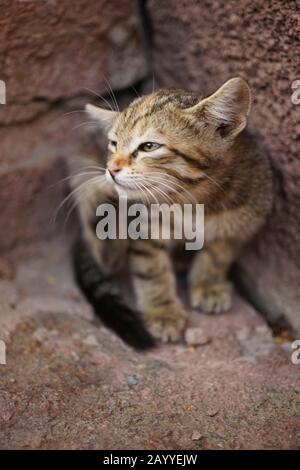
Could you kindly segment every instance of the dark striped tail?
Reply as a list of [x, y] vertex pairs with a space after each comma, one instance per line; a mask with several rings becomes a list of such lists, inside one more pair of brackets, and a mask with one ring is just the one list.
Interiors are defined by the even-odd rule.
[[75, 276], [78, 284], [86, 298], [90, 302], [94, 309], [95, 313], [109, 329], [113, 330], [124, 342], [137, 349], [144, 350], [153, 347], [155, 344], [154, 340], [147, 330], [145, 325], [139, 312], [132, 309], [123, 303], [119, 295], [116, 291], [116, 287], [111, 276], [102, 273], [100, 268], [92, 256], [85, 242], [81, 238], [74, 244], [73, 259]]

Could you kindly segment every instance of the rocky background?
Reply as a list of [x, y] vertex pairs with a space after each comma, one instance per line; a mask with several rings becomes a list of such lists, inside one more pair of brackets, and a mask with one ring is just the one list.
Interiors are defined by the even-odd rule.
[[60, 0], [2, 0], [0, 19], [0, 73], [7, 90], [6, 105], [0, 105], [0, 194], [1, 206], [0, 229], [0, 250], [8, 250], [21, 243], [55, 234], [60, 227], [49, 223], [62, 197], [63, 185], [51, 189], [51, 184], [60, 180], [65, 172], [63, 160], [73, 152], [74, 143], [80, 130], [77, 126], [88, 120], [80, 111], [86, 102], [98, 99], [97, 95], [109, 95], [111, 86], [116, 90], [124, 89], [138, 82], [146, 76], [146, 62], [142, 45], [143, 41], [135, 3], [129, 0], [107, 1], [73, 0]]
[[[2, 0], [0, 14], [0, 79], [6, 83], [7, 103], [0, 107], [0, 338], [6, 345], [6, 365], [0, 363], [0, 448], [78, 448], [111, 449], [121, 448], [176, 449], [299, 448], [299, 367], [291, 363], [291, 339], [300, 333], [299, 290], [300, 265], [298, 180], [300, 171], [297, 155], [300, 148], [299, 105], [293, 105], [291, 83], [299, 78], [299, 6], [296, 1], [151, 0], [135, 2], [130, 0]], [[53, 223], [58, 206], [69, 190], [67, 181], [59, 183], [68, 173], [66, 161], [78, 152], [78, 137], [90, 128], [80, 110], [87, 101], [101, 102], [97, 94], [111, 100], [111, 86], [121, 102], [126, 102], [135, 92], [161, 86], [181, 86], [209, 94], [229, 77], [238, 75], [247, 78], [253, 90], [252, 125], [257, 129], [270, 155], [274, 169], [276, 195], [274, 209], [265, 228], [248, 248], [237, 268], [236, 278], [248, 301], [236, 296], [232, 311], [218, 319], [191, 312], [190, 327], [202, 328], [204, 340], [198, 347], [184, 344], [160, 347], [144, 355], [130, 350], [96, 321], [73, 281], [70, 265], [69, 247], [75, 224], [65, 224], [66, 213], [62, 211]], [[283, 320], [289, 327], [284, 330], [277, 325]], [[271, 330], [264, 318], [275, 324]]]

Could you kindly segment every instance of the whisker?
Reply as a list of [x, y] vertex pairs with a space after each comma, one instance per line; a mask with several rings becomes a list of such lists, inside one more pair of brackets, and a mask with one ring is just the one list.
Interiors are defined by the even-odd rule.
[[[155, 190], [157, 191], [170, 201], [171, 201], [172, 205], [174, 202], [170, 196], [164, 191], [160, 188], [159, 189], [156, 185]], [[145, 178], [144, 181], [147, 181]], [[147, 185], [145, 188], [147, 189]]]
[[56, 210], [52, 219], [52, 224], [55, 224], [57, 219], [58, 214], [59, 212], [65, 204], [69, 201], [71, 197], [78, 193], [83, 187], [84, 186], [91, 183], [95, 180], [99, 180], [102, 176], [96, 176], [82, 183], [77, 187], [72, 190], [61, 202]]
[[79, 169], [84, 171], [90, 169], [95, 169], [100, 171], [104, 171], [104, 172], [106, 171], [106, 167], [101, 166], [101, 165], [96, 164], [94, 165], [88, 165], [81, 168]]
[[154, 193], [154, 191], [153, 193], [149, 187], [148, 189], [146, 185], [145, 188], [146, 189], [149, 191], [156, 203], [157, 204], [159, 205], [159, 201], [158, 200]]
[[63, 178], [57, 182], [49, 186], [47, 189], [51, 189], [64, 182], [74, 178], [89, 175], [98, 174], [98, 171], [88, 171], [90, 172], [86, 172], [74, 174], [69, 175]]
[[97, 121], [86, 121], [84, 122], [79, 124], [75, 126], [70, 130], [73, 131], [85, 125], [92, 125], [96, 126], [95, 125], [99, 126], [99, 122]]
[[[144, 175], [140, 175], [134, 178], [135, 181], [138, 177], [140, 182], [141, 181], [142, 181], [147, 183], [149, 179], [148, 177], [148, 179], [143, 176]], [[149, 189], [149, 187], [147, 186], [145, 186], [145, 189]], [[159, 188], [155, 187], [155, 190], [158, 190]], [[167, 196], [165, 192], [164, 191], [164, 195]], [[152, 196], [154, 196], [154, 195], [151, 191]], [[160, 189], [160, 191], [162, 191], [161, 188]], [[156, 200], [158, 199], [156, 198], [155, 198]], [[169, 186], [168, 188], [170, 189]], [[174, 191], [176, 191], [175, 189]]]
[[152, 95], [154, 93], [156, 85], [155, 87], [155, 79], [154, 72], [152, 72]]
[[133, 86], [131, 86], [131, 87], [135, 93], [138, 99], [139, 98], [142, 96], [137, 92], [137, 91], [135, 87]]
[[225, 191], [223, 187], [212, 177], [208, 175], [204, 172], [202, 172], [205, 177], [210, 181], [216, 185], [224, 194], [225, 192]]
[[116, 111], [120, 112], [120, 109], [116, 99], [116, 97], [111, 86], [109, 82], [106, 78], [105, 76], [104, 79], [104, 80], [110, 91], [112, 96], [113, 101], [116, 107]]
[[[153, 198], [158, 204], [158, 201], [154, 194], [152, 193], [150, 189], [146, 187], [143, 183], [140, 183], [145, 190], [149, 193], [152, 198], [153, 196]], [[149, 206], [151, 202], [151, 198], [150, 201]]]
[[[176, 193], [179, 197], [179, 199], [183, 202], [183, 194], [175, 188], [168, 184], [164, 181], [161, 180], [163, 179], [155, 178], [151, 178], [147, 177], [147, 181], [149, 181], [152, 183], [158, 183], [161, 185], [162, 185], [171, 191]], [[176, 185], [180, 187], [184, 190], [184, 192], [191, 196], [194, 200], [195, 203], [196, 201], [193, 195], [191, 194], [184, 188], [180, 185]], [[155, 190], [158, 190], [158, 188], [159, 187], [155, 186]]]
[[74, 111], [67, 112], [61, 115], [63, 116], [72, 115], [70, 114], [79, 113], [86, 113], [86, 111], [84, 110], [72, 110]]
[[104, 96], [99, 94], [93, 90], [89, 88], [85, 87], [81, 87], [91, 93], [92, 93], [100, 99], [108, 106], [111, 111], [115, 111], [115, 110], [112, 105]]
[[141, 187], [139, 183], [133, 183], [136, 189], [137, 188], [141, 193], [142, 197], [142, 201], [144, 204], [144, 196], [146, 199], [146, 204], [149, 205], [149, 201], [148, 196], [145, 192], [145, 190]]
[[[67, 213], [66, 218], [65, 218], [63, 227], [65, 227], [67, 224], [72, 212], [73, 212], [76, 207], [80, 204], [80, 200], [81, 200], [86, 197], [91, 188], [90, 187], [80, 188], [80, 195], [79, 197], [75, 197], [73, 202], [70, 208]], [[93, 182], [89, 181], [90, 184], [96, 183], [96, 181]]]
[[[173, 180], [168, 182], [174, 184], [182, 190], [183, 190], [185, 194], [189, 195], [196, 204], [197, 202], [197, 201], [194, 195], [187, 189], [183, 186], [178, 183], [175, 178], [171, 176], [161, 172], [147, 172], [146, 175], [148, 174], [152, 174], [153, 176], [157, 174], [158, 176], [156, 182], [159, 182], [165, 186], [166, 186], [165, 180], [167, 179], [167, 181], [169, 177], [173, 178]], [[183, 195], [178, 191], [179, 194]], [[175, 190], [173, 187], [173, 191]]]

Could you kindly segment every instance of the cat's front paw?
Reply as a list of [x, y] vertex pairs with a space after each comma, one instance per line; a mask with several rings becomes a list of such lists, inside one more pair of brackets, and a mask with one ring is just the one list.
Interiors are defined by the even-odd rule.
[[191, 303], [193, 308], [199, 309], [204, 311], [208, 313], [220, 313], [226, 311], [230, 309], [232, 305], [232, 283], [225, 281], [223, 282], [214, 284], [210, 284], [205, 286], [195, 286], [191, 288]]
[[152, 335], [163, 342], [175, 342], [179, 341], [185, 328], [186, 323], [187, 319], [187, 315], [185, 311], [181, 305], [177, 303], [171, 303], [166, 305], [155, 308], [151, 310], [145, 314], [145, 319], [148, 327]]

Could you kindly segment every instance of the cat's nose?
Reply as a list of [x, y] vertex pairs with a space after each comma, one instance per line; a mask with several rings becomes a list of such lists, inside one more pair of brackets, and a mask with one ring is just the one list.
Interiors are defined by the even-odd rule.
[[109, 162], [107, 166], [109, 172], [113, 178], [115, 177], [117, 173], [121, 171], [122, 167], [116, 163], [112, 162]]

